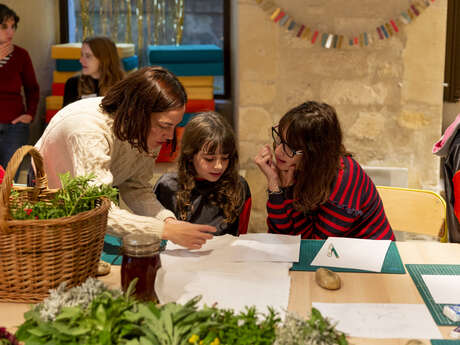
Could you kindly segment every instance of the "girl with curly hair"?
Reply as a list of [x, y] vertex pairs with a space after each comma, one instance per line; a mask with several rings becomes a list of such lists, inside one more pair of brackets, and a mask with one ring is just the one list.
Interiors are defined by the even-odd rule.
[[189, 222], [215, 226], [217, 230], [214, 235], [230, 234], [235, 236], [246, 233], [250, 214], [251, 198], [249, 187], [245, 179], [238, 174], [238, 155], [234, 133], [231, 127], [220, 114], [213, 112], [205, 112], [195, 116], [186, 126], [183, 135], [177, 173], [167, 173], [159, 179], [154, 189], [158, 199], [165, 208], [173, 211], [178, 219]]

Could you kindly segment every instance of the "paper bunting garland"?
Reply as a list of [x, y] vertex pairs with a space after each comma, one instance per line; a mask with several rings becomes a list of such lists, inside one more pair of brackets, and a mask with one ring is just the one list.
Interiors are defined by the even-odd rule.
[[305, 24], [296, 22], [293, 17], [282, 8], [278, 7], [272, 0], [255, 0], [262, 9], [269, 14], [271, 20], [294, 34], [299, 38], [305, 39], [313, 44], [317, 42], [324, 48], [334, 48], [339, 49], [343, 47], [347, 44], [354, 47], [366, 47], [376, 40], [384, 40], [390, 38], [399, 32], [401, 27], [410, 23], [436, 0], [412, 0], [408, 8], [397, 16], [378, 26], [374, 29], [351, 36], [343, 34], [333, 33], [323, 33]]

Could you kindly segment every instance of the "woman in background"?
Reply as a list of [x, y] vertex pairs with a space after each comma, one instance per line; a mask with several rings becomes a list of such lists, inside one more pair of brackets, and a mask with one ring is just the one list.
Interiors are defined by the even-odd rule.
[[[12, 43], [13, 38], [17, 28], [19, 18], [13, 10], [0, 3], [0, 165], [6, 168], [8, 162], [16, 150], [27, 143], [29, 135], [29, 126], [35, 115], [39, 99], [39, 87], [30, 56], [26, 50]], [[23, 89], [25, 98], [23, 101], [22, 90]]]
[[301, 235], [303, 239], [324, 239], [328, 237], [350, 237], [357, 238], [395, 240], [394, 234], [385, 214], [381, 200], [374, 184], [361, 167], [346, 150], [342, 142], [342, 131], [334, 108], [324, 103], [310, 101], [302, 104], [288, 111], [281, 119], [278, 125], [272, 128], [273, 152], [268, 144], [263, 147], [255, 158], [256, 163], [267, 178], [268, 187], [267, 220], [269, 232], [278, 234]]
[[216, 227], [217, 231], [214, 235], [230, 234], [235, 236], [247, 233], [249, 219], [251, 207], [251, 196], [248, 184], [244, 178], [239, 175], [238, 153], [233, 130], [226, 120], [219, 114], [214, 112], [204, 112], [195, 116], [186, 126], [181, 142], [181, 148], [177, 172], [164, 174], [158, 181], [154, 189], [158, 199], [164, 207], [174, 212], [178, 219], [194, 223], [211, 225]]
[[64, 97], [63, 102], [63, 106], [83, 98], [102, 96], [106, 95], [109, 88], [124, 77], [124, 72], [123, 72], [115, 43], [107, 37], [97, 36], [84, 39], [82, 44], [80, 62], [82, 66], [82, 70], [80, 74], [68, 79], [65, 85]]

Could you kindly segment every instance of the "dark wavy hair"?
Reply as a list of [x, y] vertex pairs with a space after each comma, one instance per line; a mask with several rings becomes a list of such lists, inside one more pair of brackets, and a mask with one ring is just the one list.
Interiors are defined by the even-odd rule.
[[183, 86], [174, 74], [163, 68], [158, 66], [149, 66], [132, 73], [109, 89], [108, 94], [101, 100], [101, 109], [114, 117], [113, 131], [116, 137], [123, 141], [127, 141], [141, 152], [149, 152], [147, 140], [151, 126], [151, 115], [155, 112], [163, 112], [177, 109], [183, 107], [187, 101], [187, 96]]
[[236, 219], [241, 210], [244, 190], [239, 175], [239, 158], [234, 134], [233, 130], [227, 121], [218, 113], [209, 111], [201, 113], [192, 118], [186, 126], [182, 137], [180, 154], [178, 162], [178, 182], [179, 186], [177, 194], [177, 204], [179, 216], [182, 220], [186, 220], [188, 215], [192, 212], [191, 197], [191, 193], [195, 185], [195, 178], [197, 175], [193, 162], [194, 156], [201, 150], [209, 154], [221, 154], [228, 155], [229, 159], [229, 163], [227, 168], [219, 180], [215, 182], [215, 186], [211, 195], [209, 196], [210, 202], [216, 205], [223, 210], [226, 222], [231, 223]]
[[18, 15], [11, 9], [5, 5], [4, 4], [0, 4], [0, 24], [2, 24], [9, 19], [13, 19], [15, 23], [14, 22], [14, 27], [16, 30], [19, 21], [20, 19]]
[[342, 142], [342, 132], [335, 109], [328, 104], [311, 101], [302, 104], [288, 111], [281, 119], [279, 123], [279, 130], [287, 144], [294, 150], [303, 150], [301, 159], [296, 169], [296, 182], [294, 188], [294, 206], [298, 211], [307, 212], [313, 210], [327, 201], [339, 170], [341, 157], [348, 154]]
[[[116, 45], [110, 38], [102, 36], [87, 37], [82, 43], [88, 45], [95, 57], [99, 62], [100, 77], [98, 81], [98, 86], [100, 95], [105, 96], [107, 93], [109, 88], [117, 82], [123, 79], [124, 75], [118, 54]], [[79, 80], [78, 88], [79, 96], [96, 93], [96, 86], [92, 78], [89, 76], [81, 74]]]

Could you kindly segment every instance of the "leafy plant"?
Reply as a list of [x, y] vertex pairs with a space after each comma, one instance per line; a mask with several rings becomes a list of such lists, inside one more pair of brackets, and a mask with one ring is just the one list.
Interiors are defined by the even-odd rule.
[[109, 292], [113, 297], [117, 297], [123, 293], [119, 289], [113, 290], [109, 290], [106, 285], [97, 279], [90, 277], [83, 284], [66, 290], [66, 283], [61, 283], [57, 289], [50, 290], [50, 294], [43, 302], [36, 305], [34, 309], [39, 312], [41, 318], [45, 321], [54, 321], [56, 317], [64, 307], [71, 307], [78, 306], [85, 310], [91, 302], [98, 296], [104, 292]]
[[348, 345], [345, 334], [335, 329], [335, 325], [332, 325], [327, 318], [323, 317], [317, 308], [312, 308], [312, 310], [310, 318], [305, 320], [290, 313], [288, 313], [284, 322], [276, 331], [276, 340], [273, 345]]
[[20, 196], [19, 191], [12, 191], [10, 201], [10, 210], [12, 218], [17, 220], [34, 219], [48, 219], [72, 216], [81, 212], [87, 211], [95, 208], [102, 197], [105, 197], [116, 203], [118, 193], [117, 189], [107, 185], [95, 185], [90, 183], [96, 178], [94, 174], [83, 176], [71, 177], [70, 173], [60, 174], [62, 188], [55, 194], [53, 199], [49, 201], [40, 201], [36, 202], [24, 201]]
[[134, 340], [128, 345], [183, 345], [190, 344], [189, 340], [194, 335], [203, 333], [208, 329], [216, 325], [211, 317], [215, 310], [208, 308], [204, 308], [198, 311], [197, 304], [201, 297], [199, 296], [190, 300], [184, 305], [173, 303], [168, 303], [162, 306], [157, 306], [151, 302], [139, 305], [139, 312], [143, 318], [142, 329], [145, 333], [145, 336], [141, 336], [139, 340]]
[[285, 321], [282, 323], [277, 313], [271, 308], [267, 315], [258, 313], [255, 307], [248, 307], [242, 312], [236, 313], [230, 309], [220, 309], [216, 307], [208, 307], [198, 308], [199, 296], [192, 299], [184, 305], [173, 303], [157, 305], [152, 302], [141, 302], [132, 297], [135, 284], [134, 280], [124, 295], [118, 290], [109, 290], [101, 283], [91, 278], [81, 286], [67, 290], [63, 287], [59, 287], [43, 302], [25, 314], [25, 320], [16, 333], [17, 339], [28, 345], [113, 345], [269, 345], [344, 345], [348, 344], [344, 334], [336, 330], [318, 310], [313, 307], [310, 319], [305, 320], [288, 313]]
[[96, 345], [127, 344], [131, 338], [140, 337], [143, 333], [140, 329], [141, 314], [138, 313], [139, 302], [130, 296], [134, 286], [132, 282], [126, 294], [115, 295], [107, 290], [102, 292], [94, 298], [86, 308], [79, 305], [62, 307], [53, 321], [44, 320], [41, 316], [39, 308], [35, 308], [25, 313], [25, 322], [21, 325], [16, 333], [17, 338], [27, 345], [53, 344], [57, 345], [64, 344], [70, 344], [75, 345], [79, 344]]
[[268, 315], [264, 315], [257, 312], [255, 307], [246, 307], [245, 311], [236, 313], [231, 309], [226, 309], [212, 308], [212, 312], [211, 319], [215, 325], [205, 331], [205, 334], [201, 333], [202, 339], [204, 345], [214, 345], [215, 339], [219, 339], [221, 344], [230, 345], [245, 345], [249, 344], [268, 345], [272, 345], [275, 339], [275, 330], [281, 321], [277, 313], [270, 307]]

